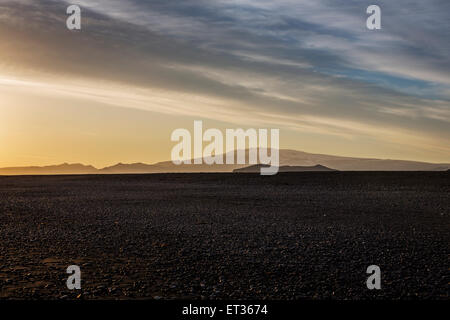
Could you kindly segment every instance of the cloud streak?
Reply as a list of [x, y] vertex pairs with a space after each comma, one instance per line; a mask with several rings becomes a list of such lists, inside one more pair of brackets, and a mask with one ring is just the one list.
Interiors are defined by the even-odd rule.
[[[420, 147], [450, 155], [444, 146], [450, 139], [448, 124], [450, 120], [450, 81], [449, 6], [447, 1], [380, 1], [383, 16], [381, 32], [368, 31], [365, 27], [365, 9], [370, 3], [366, 1], [198, 1], [78, 0], [83, 9], [83, 31], [76, 33], [65, 30], [65, 11], [68, 1], [22, 1], [0, 1], [1, 14], [0, 19], [0, 72], [4, 77], [33, 79], [48, 84], [49, 91], [53, 82], [72, 83], [72, 91], [76, 90], [76, 83], [90, 84], [92, 88], [77, 92], [100, 102], [161, 112], [206, 117], [222, 121], [273, 124], [302, 132], [314, 132], [328, 137], [339, 136], [351, 139], [356, 136], [372, 137], [390, 143], [397, 132], [399, 144], [407, 140], [421, 141]], [[119, 95], [108, 88], [121, 88], [133, 93]]]

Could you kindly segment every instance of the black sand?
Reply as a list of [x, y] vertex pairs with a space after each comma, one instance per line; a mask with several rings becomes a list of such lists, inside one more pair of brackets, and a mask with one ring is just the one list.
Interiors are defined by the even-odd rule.
[[[324, 172], [320, 173], [283, 173], [270, 177], [253, 174], [165, 174], [145, 175], [0, 177], [0, 298], [91, 299], [137, 298], [276, 299], [332, 298], [337, 299], [405, 299], [424, 298], [449, 299], [450, 172], [353, 172]], [[66, 267], [71, 264], [80, 265], [82, 273], [82, 291], [71, 291], [66, 288]], [[366, 267], [372, 264], [380, 265], [382, 273], [382, 290], [366, 289]]]

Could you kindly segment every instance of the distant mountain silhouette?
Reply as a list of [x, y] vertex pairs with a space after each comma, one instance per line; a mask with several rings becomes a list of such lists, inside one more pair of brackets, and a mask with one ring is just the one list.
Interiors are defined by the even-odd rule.
[[[280, 166], [278, 170], [278, 172], [312, 172], [310, 171], [317, 172], [321, 172], [337, 171], [339, 170], [331, 169], [330, 168], [320, 165], [316, 165], [314, 166]], [[233, 171], [233, 172], [238, 173], [260, 173], [261, 169], [265, 167], [269, 167], [269, 165], [262, 164], [258, 164], [234, 170]]]
[[0, 175], [41, 175], [64, 174], [93, 174], [99, 171], [94, 167], [89, 165], [77, 164], [72, 164], [64, 163], [59, 165], [53, 165], [38, 167], [40, 166], [22, 167], [16, 167], [0, 168]]
[[314, 154], [293, 150], [280, 150], [280, 164], [285, 165], [300, 165], [304, 166], [320, 164], [330, 168], [336, 169], [342, 171], [444, 171], [450, 168], [450, 163], [432, 163], [402, 160], [381, 159], [371, 158], [365, 158], [347, 157], [319, 154]]
[[[319, 154], [313, 154], [295, 150], [279, 149], [280, 167], [280, 171], [306, 171], [305, 167], [316, 168], [308, 171], [325, 171], [316, 166], [320, 165], [324, 168], [342, 171], [446, 171], [450, 169], [450, 163], [431, 163], [401, 160], [347, 157]], [[237, 169], [245, 169], [253, 166], [247, 164], [225, 164], [221, 165], [215, 164], [211, 165], [203, 164], [187, 164], [175, 165], [170, 160], [153, 164], [137, 163], [125, 164], [121, 163], [100, 169], [94, 167], [89, 165], [75, 164], [67, 164], [39, 167], [20, 167], [0, 168], [0, 175], [36, 175], [59, 174], [114, 174], [157, 173], [184, 172], [232, 172]], [[246, 159], [248, 159], [249, 149], [245, 150]], [[225, 155], [222, 156], [225, 161]]]
[[186, 164], [176, 165], [171, 162], [173, 161], [166, 161], [153, 164], [136, 163], [130, 164], [124, 164], [120, 163], [115, 165], [98, 170], [98, 173], [102, 174], [133, 173], [152, 173], [185, 172], [232, 172], [234, 169], [239, 168], [246, 166], [247, 165], [229, 165], [225, 164], [221, 165], [193, 164]]

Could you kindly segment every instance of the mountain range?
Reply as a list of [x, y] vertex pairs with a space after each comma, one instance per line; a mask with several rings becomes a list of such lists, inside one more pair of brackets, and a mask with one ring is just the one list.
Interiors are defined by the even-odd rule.
[[[446, 171], [450, 169], [450, 163], [432, 163], [402, 160], [348, 157], [320, 154], [316, 154], [293, 150], [285, 149], [279, 149], [280, 171], [325, 171], [329, 170], [352, 171]], [[64, 163], [59, 165], [0, 168], [0, 175], [41, 175], [64, 174], [126, 174], [149, 173], [194, 172], [248, 172], [257, 171], [255, 165], [241, 164], [225, 164], [221, 165], [215, 164], [211, 165], [203, 164], [187, 164], [175, 165], [170, 160], [153, 164], [137, 163], [132, 163], [128, 164], [120, 163], [103, 168], [96, 168], [90, 165]], [[245, 150], [247, 160], [249, 150]]]

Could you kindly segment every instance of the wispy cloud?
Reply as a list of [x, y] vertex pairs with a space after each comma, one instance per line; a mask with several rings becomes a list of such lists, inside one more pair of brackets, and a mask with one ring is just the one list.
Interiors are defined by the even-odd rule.
[[[105, 103], [152, 110], [202, 116], [233, 122], [243, 119], [254, 122], [273, 123], [293, 129], [335, 136], [365, 135], [392, 141], [395, 132], [411, 139], [418, 133], [428, 141], [450, 141], [448, 125], [450, 121], [450, 44], [448, 40], [450, 30], [449, 1], [377, 1], [382, 9], [382, 30], [370, 31], [365, 28], [366, 9], [370, 2], [350, 0], [215, 1], [112, 0], [32, 1], [1, 1], [0, 30], [0, 72], [5, 76], [30, 78], [45, 82], [62, 82], [65, 78], [93, 84], [99, 81], [103, 83], [81, 93]], [[76, 33], [64, 29], [67, 3], [79, 3], [83, 9], [83, 31]], [[107, 88], [122, 87], [133, 93], [120, 95]], [[381, 135], [379, 128], [384, 128], [389, 134]]]

